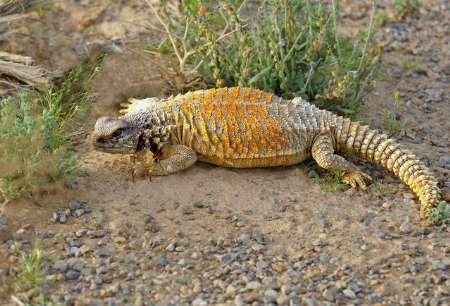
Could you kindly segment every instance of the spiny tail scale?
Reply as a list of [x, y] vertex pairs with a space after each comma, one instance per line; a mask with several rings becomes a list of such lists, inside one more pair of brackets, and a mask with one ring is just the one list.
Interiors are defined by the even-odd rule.
[[417, 195], [421, 204], [420, 209], [420, 215], [424, 220], [427, 216], [428, 209], [436, 206], [440, 199], [440, 191], [438, 187], [438, 182], [433, 176], [427, 166], [412, 153], [381, 132], [370, 128], [357, 122], [353, 122], [349, 119], [338, 116], [333, 116], [334, 126], [337, 127], [335, 133], [337, 150], [358, 156], [364, 160], [372, 162], [395, 174], [400, 180], [410, 187], [413, 192]]

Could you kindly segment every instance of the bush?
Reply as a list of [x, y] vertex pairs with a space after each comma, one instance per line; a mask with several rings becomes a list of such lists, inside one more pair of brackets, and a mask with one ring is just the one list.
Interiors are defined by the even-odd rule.
[[72, 136], [69, 127], [73, 125], [73, 120], [83, 114], [82, 110], [88, 106], [91, 99], [79, 86], [85, 67], [79, 67], [68, 74], [59, 85], [41, 92], [24, 91], [16, 96], [5, 98], [0, 101], [0, 195], [3, 201], [11, 200], [23, 195], [30, 195], [34, 192], [48, 190], [49, 184], [71, 176], [77, 172], [72, 148]]
[[[240, 86], [252, 87], [272, 92], [285, 98], [301, 96], [313, 101], [321, 106], [351, 115], [358, 111], [362, 100], [374, 75], [381, 52], [382, 46], [376, 50], [372, 48], [373, 26], [373, 16], [371, 16], [370, 25], [362, 40], [355, 42], [348, 37], [338, 34], [336, 21], [337, 7], [333, 5], [324, 5], [316, 1], [302, 0], [264, 0], [258, 4], [251, 2], [225, 1], [219, 5], [212, 5], [211, 1], [191, 0], [182, 2], [180, 15], [170, 14], [164, 9], [159, 13], [150, 5], [164, 27], [168, 36], [157, 46], [148, 46], [150, 52], [175, 54], [179, 64], [174, 70], [177, 79], [185, 82], [175, 82], [175, 91], [182, 91], [202, 84], [207, 87]], [[202, 82], [191, 82], [200, 74]], [[187, 83], [189, 88], [182, 88]]]
[[421, 5], [421, 1], [419, 0], [395, 0], [394, 4], [396, 13], [400, 18], [404, 18], [410, 16], [417, 16], [419, 12]]

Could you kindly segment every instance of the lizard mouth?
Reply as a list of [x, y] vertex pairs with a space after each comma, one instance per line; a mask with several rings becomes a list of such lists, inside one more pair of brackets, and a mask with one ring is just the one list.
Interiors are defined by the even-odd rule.
[[142, 140], [142, 136], [137, 137], [133, 140], [125, 143], [120, 141], [116, 141], [107, 137], [95, 137], [94, 135], [93, 146], [96, 150], [108, 153], [127, 154], [134, 153], [142, 148], [140, 148], [146, 143]]

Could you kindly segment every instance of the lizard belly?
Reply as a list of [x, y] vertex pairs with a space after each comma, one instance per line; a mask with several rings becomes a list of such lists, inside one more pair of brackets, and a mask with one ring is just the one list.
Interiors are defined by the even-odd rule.
[[302, 162], [310, 157], [310, 153], [304, 152], [306, 153], [282, 154], [274, 156], [255, 157], [237, 158], [228, 158], [220, 156], [214, 155], [208, 155], [198, 154], [198, 160], [219, 166], [233, 168], [248, 168], [267, 167], [284, 166], [293, 165]]

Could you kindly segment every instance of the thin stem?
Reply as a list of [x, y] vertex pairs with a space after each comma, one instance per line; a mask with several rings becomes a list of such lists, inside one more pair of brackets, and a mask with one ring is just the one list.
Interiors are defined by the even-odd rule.
[[336, 21], [337, 18], [336, 13], [336, 4], [335, 0], [333, 0], [332, 3], [332, 9], [333, 27], [334, 27], [336, 47], [338, 56], [338, 64], [340, 64], [341, 56], [341, 51], [338, 36]]
[[179, 52], [176, 44], [172, 34], [169, 28], [165, 22], [164, 22], [159, 14], [152, 4], [151, 4], [149, 0], [145, 0], [145, 1], [155, 15], [158, 20], [164, 28], [170, 40], [175, 53], [180, 63], [183, 61], [183, 60]]

